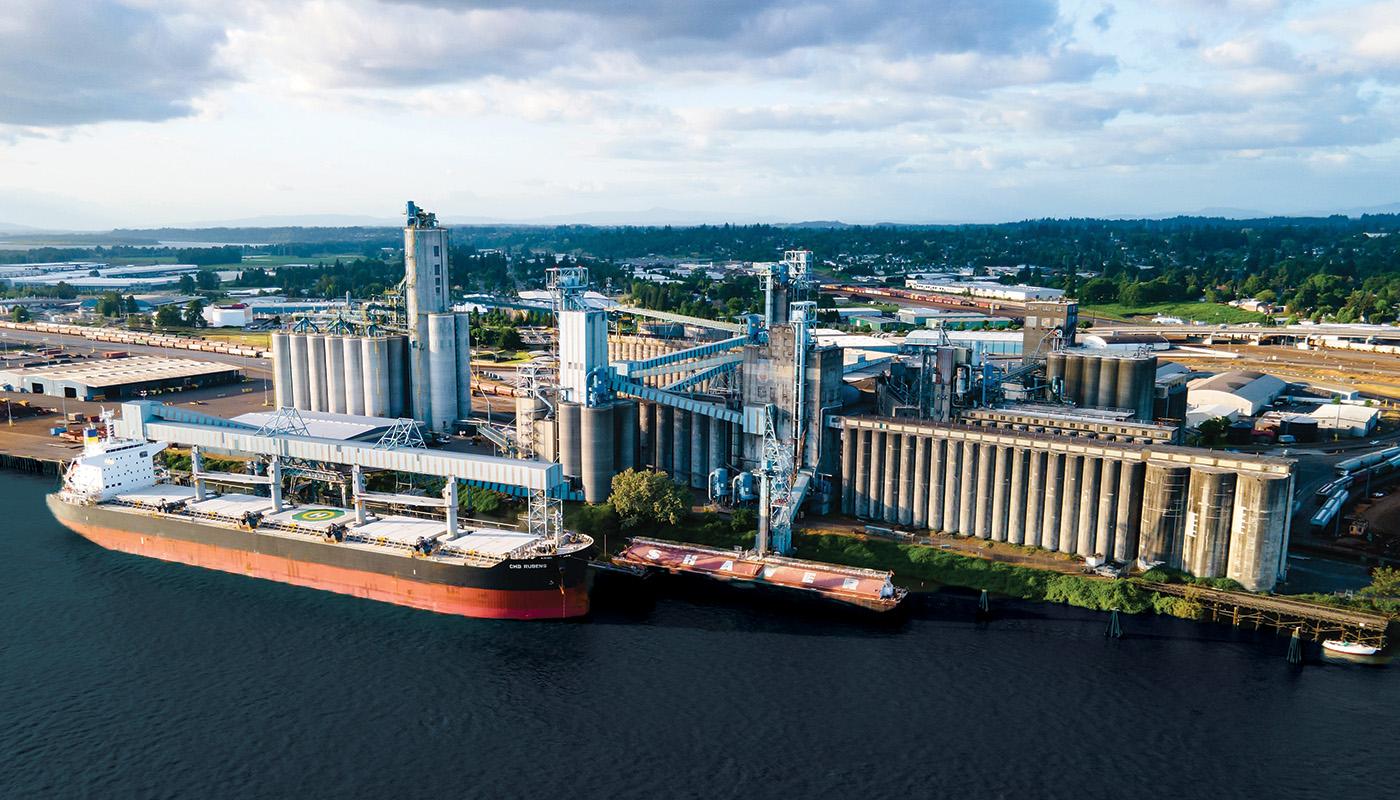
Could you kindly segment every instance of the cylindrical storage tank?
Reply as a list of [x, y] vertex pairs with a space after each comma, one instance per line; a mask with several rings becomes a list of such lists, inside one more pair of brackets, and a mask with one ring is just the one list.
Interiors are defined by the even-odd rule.
[[1093, 552], [1107, 558], [1113, 558], [1116, 504], [1118, 497], [1119, 478], [1121, 463], [1113, 459], [1103, 459], [1100, 478], [1101, 490], [1098, 495], [1097, 519]]
[[307, 336], [303, 334], [295, 334], [290, 337], [291, 351], [292, 387], [292, 406], [300, 410], [311, 410], [309, 351]]
[[898, 515], [898, 471], [900, 443], [900, 435], [888, 431], [885, 436], [885, 450], [882, 501], [881, 507], [884, 521], [891, 524], [897, 523]]
[[1254, 475], [1242, 474], [1237, 477], [1229, 552], [1229, 560], [1226, 575], [1242, 584], [1248, 591], [1272, 591], [1277, 580], [1286, 547], [1287, 518], [1291, 507], [1292, 479], [1287, 475]]
[[910, 524], [916, 529], [923, 529], [927, 527], [929, 475], [929, 451], [930, 439], [925, 436], [916, 436], [914, 440], [914, 460], [912, 510]]
[[399, 418], [408, 416], [410, 383], [409, 377], [406, 373], [408, 340], [405, 336], [387, 336], [389, 391], [388, 417]]
[[576, 479], [581, 477], [582, 446], [581, 439], [581, 431], [582, 407], [575, 403], [561, 402], [558, 407], [556, 417], [559, 434], [559, 462], [565, 478]]
[[293, 407], [293, 381], [292, 348], [289, 334], [282, 332], [274, 332], [271, 337], [274, 366], [274, 403], [277, 408]]
[[344, 367], [344, 350], [341, 336], [326, 336], [325, 341], [325, 353], [328, 384], [328, 412], [340, 414], [347, 413], [346, 396], [346, 375]]
[[1059, 544], [1059, 552], [1069, 554], [1077, 553], [1078, 543], [1078, 526], [1080, 514], [1081, 494], [1081, 480], [1085, 458], [1081, 456], [1067, 454], [1064, 460], [1063, 478], [1064, 482], [1061, 493]]
[[977, 470], [979, 459], [977, 443], [963, 440], [962, 445], [960, 486], [962, 495], [959, 506], [958, 523], [958, 533], [964, 536], [972, 536], [975, 531], [975, 519], [978, 502], [978, 481]]
[[708, 446], [708, 468], [711, 473], [726, 466], [728, 458], [727, 447], [729, 439], [727, 431], [727, 422], [716, 419], [710, 419], [710, 432]]
[[885, 466], [885, 433], [881, 431], [872, 431], [870, 441], [869, 467], [867, 477], [867, 493], [868, 497], [867, 510], [868, 518], [876, 520], [883, 520], [883, 506]]
[[1065, 372], [1066, 357], [1064, 351], [1052, 351], [1046, 355], [1046, 374], [1047, 380], [1052, 381], [1056, 378], [1063, 380]]
[[1040, 547], [1050, 551], [1057, 551], [1059, 547], [1060, 524], [1062, 503], [1061, 499], [1065, 469], [1065, 455], [1061, 453], [1046, 453], [1046, 457], [1043, 485], [1044, 489], [1044, 502], [1042, 507], [1040, 523]]
[[1182, 533], [1191, 471], [1190, 467], [1150, 462], [1146, 466], [1139, 545], [1139, 558], [1148, 562], [1160, 562], [1174, 569], [1182, 569]]
[[1103, 359], [1097, 355], [1085, 355], [1084, 360], [1083, 373], [1082, 406], [1093, 406], [1097, 404], [1100, 385], [1100, 372]]
[[1139, 461], [1123, 462], [1119, 471], [1119, 488], [1115, 506], [1115, 515], [1113, 539], [1113, 558], [1122, 563], [1126, 563], [1138, 557], [1139, 549], [1138, 541], [1142, 512], [1142, 502], [1144, 487], [1145, 464]]
[[326, 370], [326, 342], [325, 337], [318, 335], [309, 335], [307, 339], [308, 347], [309, 387], [311, 410], [318, 412], [326, 412], [329, 408], [329, 393], [328, 378]]
[[673, 443], [671, 479], [676, 483], [683, 485], [689, 485], [691, 439], [692, 425], [691, 412], [680, 409], [676, 409], [673, 415]]
[[[365, 414], [372, 416], [387, 416], [389, 400], [388, 373], [388, 348], [386, 339], [377, 337], [366, 337], [361, 340], [361, 355], [364, 392]], [[439, 427], [430, 420], [428, 425], [435, 430]]]
[[702, 414], [696, 413], [692, 415], [689, 473], [691, 488], [700, 489], [705, 487], [707, 481], [708, 471], [707, 467], [708, 445], [706, 440], [709, 418]]
[[847, 428], [845, 433], [855, 437], [855, 461], [852, 513], [859, 518], [867, 518], [869, 514], [870, 499], [869, 494], [869, 477], [871, 465], [871, 445], [872, 431], [860, 428]]
[[673, 418], [674, 408], [658, 404], [655, 407], [655, 462], [654, 469], [670, 476], [673, 470], [672, 455], [674, 444]]
[[990, 520], [987, 527], [988, 537], [995, 541], [1007, 541], [1007, 516], [1011, 475], [1010, 448], [1006, 446], [995, 446], [995, 454], [994, 477], [992, 483], [992, 500]]
[[1120, 359], [1112, 356], [1106, 356], [1098, 359], [1100, 365], [1097, 386], [1097, 397], [1094, 405], [1107, 408], [1116, 407], [1117, 397], [1117, 386], [1119, 371]]
[[613, 406], [615, 415], [614, 426], [616, 447], [614, 455], [614, 470], [619, 473], [637, 466], [639, 425], [638, 402], [633, 400], [621, 400]]
[[[456, 360], [456, 388], [457, 402], [456, 419], [468, 419], [472, 414], [470, 354], [470, 313], [456, 313], [454, 325], [455, 342], [454, 353]], [[631, 429], [635, 432], [635, 426]]]
[[1065, 385], [1065, 398], [1077, 405], [1083, 405], [1083, 389], [1084, 357], [1078, 353], [1066, 352], [1065, 357], [1065, 373], [1064, 377]]
[[363, 366], [363, 344], [359, 337], [347, 336], [342, 339], [343, 361], [346, 378], [346, 409], [348, 414], [359, 415], [365, 414], [365, 378]]
[[[450, 430], [452, 422], [458, 417], [455, 315], [450, 313], [428, 314], [428, 359], [430, 374], [430, 401], [431, 415], [429, 424], [432, 429], [442, 431]], [[385, 351], [385, 368], [387, 373], [387, 345]], [[387, 393], [384, 399], [387, 407]]]
[[1011, 456], [1011, 464], [1009, 471], [1007, 524], [1005, 540], [1013, 544], [1020, 545], [1024, 543], [1028, 468], [1026, 458], [1028, 454], [1023, 447], [1013, 446], [1007, 449]]
[[581, 460], [582, 480], [585, 500], [590, 503], [605, 503], [610, 495], [612, 477], [615, 473], [613, 460], [614, 446], [614, 412], [610, 405], [581, 408]]
[[639, 401], [638, 428], [639, 452], [639, 461], [638, 468], [647, 467], [654, 467], [655, 438], [655, 404], [647, 401]]
[[1081, 480], [1081, 487], [1076, 553], [1081, 556], [1090, 556], [1096, 552], [1096, 537], [1098, 522], [1098, 509], [1101, 490], [1102, 470], [1103, 459], [1095, 456], [1086, 456], [1082, 459]]
[[943, 467], [942, 516], [940, 530], [955, 533], [959, 531], [962, 495], [961, 482], [961, 443], [957, 440], [944, 440], [943, 456]]
[[1227, 571], [1236, 474], [1230, 471], [1201, 468], [1192, 469], [1183, 548], [1185, 569], [1198, 577], [1223, 577]]
[[897, 509], [897, 524], [904, 526], [912, 526], [913, 514], [915, 436], [905, 433], [901, 438], [900, 453], [900, 464]]
[[[842, 431], [841, 490], [841, 498], [840, 513], [855, 514], [855, 478], [858, 455], [858, 430], [853, 428], [846, 428]], [[711, 460], [715, 464], [713, 456]]]
[[1136, 360], [1135, 369], [1134, 385], [1137, 393], [1136, 398], [1137, 419], [1150, 422], [1153, 418], [1153, 407], [1157, 360], [1156, 355]]
[[928, 471], [929, 479], [927, 525], [930, 531], [940, 531], [944, 529], [944, 495], [946, 491], [947, 475], [946, 477], [945, 439], [934, 437], [929, 440], [929, 466]]
[[1026, 455], [1027, 465], [1025, 523], [1022, 543], [1026, 546], [1040, 546], [1042, 517], [1046, 500], [1045, 472], [1046, 468], [1046, 453], [1036, 450], [1027, 450]]
[[1137, 395], [1135, 384], [1137, 377], [1137, 362], [1142, 359], [1134, 357], [1121, 359], [1117, 369], [1115, 396], [1113, 406], [1122, 409], [1136, 409]]

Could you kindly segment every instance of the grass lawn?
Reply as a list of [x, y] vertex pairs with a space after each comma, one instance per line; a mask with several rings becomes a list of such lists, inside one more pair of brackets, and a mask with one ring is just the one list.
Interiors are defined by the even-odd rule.
[[1234, 324], [1265, 321], [1269, 315], [1240, 309], [1230, 305], [1199, 302], [1164, 302], [1135, 307], [1130, 307], [1115, 303], [1080, 307], [1081, 317], [1094, 314], [1123, 319], [1142, 316], [1151, 317], [1160, 315], [1217, 324], [1223, 323]]
[[211, 331], [206, 328], [196, 332], [203, 338], [209, 341], [239, 343], [263, 348], [270, 347], [270, 332], [216, 331]]

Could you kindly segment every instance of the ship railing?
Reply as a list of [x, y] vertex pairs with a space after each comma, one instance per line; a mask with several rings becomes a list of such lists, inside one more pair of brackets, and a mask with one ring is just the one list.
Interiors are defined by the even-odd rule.
[[499, 563], [503, 558], [490, 556], [471, 551], [445, 545], [438, 548], [433, 555], [449, 558], [460, 559], [475, 566], [489, 567]]

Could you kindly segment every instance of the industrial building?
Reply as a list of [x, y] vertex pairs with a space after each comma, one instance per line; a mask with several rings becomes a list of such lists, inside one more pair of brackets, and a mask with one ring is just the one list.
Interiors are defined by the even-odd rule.
[[242, 380], [242, 370], [237, 366], [218, 362], [149, 356], [131, 356], [119, 358], [87, 359], [58, 364], [13, 368], [0, 372], [0, 387], [7, 391], [16, 391], [88, 401], [111, 400], [144, 396], [151, 394], [232, 383]]
[[759, 269], [765, 311], [733, 320], [709, 320], [604, 302], [593, 296], [586, 267], [548, 269], [544, 298], [555, 314], [557, 334], [542, 341], [551, 354], [519, 367], [513, 379], [492, 377], [492, 393], [513, 396], [515, 420], [508, 425], [472, 415], [468, 317], [454, 311], [448, 296], [447, 231], [410, 203], [404, 283], [386, 300], [391, 313], [375, 318], [299, 320], [273, 336], [278, 404], [329, 416], [411, 417], [432, 431], [447, 432], [469, 418], [503, 455], [558, 463], [564, 480], [559, 496], [595, 503], [607, 501], [613, 476], [633, 466], [660, 470], [722, 509], [753, 503], [760, 523], [756, 551], [790, 552], [792, 526], [801, 513], [844, 513], [913, 531], [940, 531], [1143, 566], [1161, 563], [1203, 576], [1228, 576], [1255, 590], [1269, 590], [1283, 573], [1293, 484], [1291, 461], [1180, 448], [1186, 414], [1187, 373], [1160, 370], [1153, 345], [1076, 347], [1077, 305], [1030, 301], [1025, 332], [922, 329], [901, 340], [817, 330], [810, 253], [798, 249]]
[[1275, 400], [1288, 385], [1277, 377], [1254, 371], [1229, 371], [1191, 381], [1188, 385], [1188, 405], [1192, 407], [1224, 407], [1232, 409], [1240, 416], [1255, 416]]

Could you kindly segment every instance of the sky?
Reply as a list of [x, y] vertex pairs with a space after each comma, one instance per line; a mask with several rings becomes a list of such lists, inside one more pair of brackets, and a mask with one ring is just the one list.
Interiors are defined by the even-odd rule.
[[67, 229], [184, 225], [300, 215], [350, 215], [393, 220], [410, 198], [445, 219], [632, 221], [645, 213], [685, 221], [997, 222], [1034, 218], [1153, 216], [1229, 208], [1285, 215], [1375, 207], [1400, 201], [1400, 0], [1325, 3], [1272, 0], [690, 0], [4, 0], [0, 5], [0, 224]]

